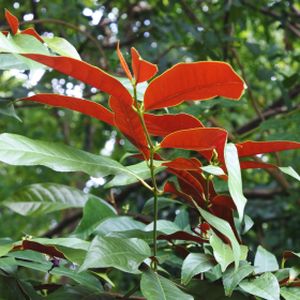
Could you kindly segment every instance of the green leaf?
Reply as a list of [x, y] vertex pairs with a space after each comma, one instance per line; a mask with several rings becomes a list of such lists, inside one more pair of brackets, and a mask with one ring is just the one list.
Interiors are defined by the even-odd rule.
[[238, 268], [240, 257], [241, 259], [241, 248], [229, 223], [222, 219], [215, 216], [199, 207], [198, 208], [198, 209], [203, 218], [212, 226], [217, 229], [217, 230], [228, 238], [231, 244], [236, 269]]
[[147, 300], [172, 300], [176, 299], [185, 300], [190, 300], [195, 299], [191, 296], [183, 292], [171, 281], [152, 271], [153, 270], [148, 270], [142, 274], [141, 283], [141, 289], [142, 293]]
[[16, 264], [15, 266], [15, 261], [13, 257], [3, 257], [1, 258], [0, 259], [0, 275], [2, 274], [1, 270], [5, 272], [5, 276], [7, 274], [11, 274], [16, 272], [17, 268]]
[[[138, 181], [138, 178], [147, 179], [151, 177], [150, 170], [145, 161], [129, 166], [127, 166], [126, 169], [131, 172], [117, 174], [112, 180], [105, 185], [106, 188], [110, 188], [116, 186], [122, 186], [134, 183]], [[154, 161], [155, 170], [155, 174], [157, 174], [166, 168], [162, 166], [161, 165], [162, 161]], [[132, 174], [135, 174], [136, 177], [133, 177]]]
[[105, 236], [109, 235], [112, 233], [116, 232], [120, 232], [138, 229], [139, 230], [144, 230], [145, 226], [144, 224], [135, 220], [131, 217], [125, 216], [117, 216], [115, 217], [107, 218], [100, 223], [95, 230], [94, 233], [98, 235]]
[[65, 56], [71, 57], [75, 59], [81, 60], [80, 56], [77, 51], [75, 47], [69, 42], [65, 39], [60, 37], [43, 37], [43, 39], [46, 43], [49, 48], [55, 52], [60, 55]]
[[106, 157], [93, 154], [67, 146], [50, 142], [36, 141], [19, 135], [5, 133], [0, 135], [0, 161], [8, 164], [28, 166], [41, 165], [48, 167], [59, 172], [84, 172], [93, 177], [103, 177], [109, 175], [115, 175], [124, 172], [130, 177], [134, 177], [135, 179], [140, 179], [140, 177], [128, 168], [113, 160]]
[[255, 271], [256, 274], [260, 273], [277, 271], [279, 268], [279, 266], [276, 258], [275, 255], [274, 255], [265, 249], [261, 246], [258, 246], [257, 251], [255, 257], [254, 263]]
[[[9, 254], [10, 262], [10, 266], [19, 266], [30, 269], [36, 270], [41, 272], [46, 273], [51, 269], [52, 263], [46, 259], [45, 255], [34, 251], [28, 250], [23, 251], [14, 251]], [[92, 275], [86, 272], [78, 273], [78, 271], [67, 267], [62, 266], [63, 262], [61, 260], [60, 266], [56, 267], [51, 270], [51, 274], [60, 276], [64, 276], [69, 278], [82, 285], [96, 292], [100, 292], [103, 291], [100, 283], [98, 279]], [[1, 259], [0, 260], [0, 266], [1, 264]]]
[[279, 284], [276, 278], [272, 273], [268, 272], [260, 276], [250, 280], [243, 280], [239, 285], [244, 291], [252, 295], [254, 295], [262, 298], [268, 300], [280, 300], [280, 289]]
[[202, 170], [210, 174], [217, 176], [225, 175], [225, 174], [222, 168], [221, 168], [217, 166], [212, 165], [209, 165], [201, 167]]
[[[220, 264], [222, 272], [224, 272], [229, 265], [236, 260], [235, 259], [234, 253], [232, 249], [229, 245], [224, 243], [215, 233], [212, 233], [211, 237], [210, 238], [210, 244], [212, 247], [214, 256], [217, 262]], [[247, 256], [248, 250], [247, 246], [242, 245], [241, 247], [240, 245], [240, 256], [238, 260], [245, 260]]]
[[16, 192], [1, 204], [20, 214], [25, 216], [32, 215], [41, 215], [52, 212], [70, 208], [83, 207], [88, 200], [94, 200], [102, 209], [113, 210], [105, 201], [93, 195], [85, 193], [75, 188], [63, 185], [51, 183], [44, 183], [40, 184], [34, 184], [27, 186]]
[[112, 267], [120, 270], [125, 272], [137, 274], [141, 272], [138, 269], [140, 264], [148, 257], [151, 255], [151, 251], [147, 243], [142, 240], [138, 239], [123, 239], [112, 237], [104, 237], [96, 236], [92, 242], [84, 262], [80, 268], [80, 272], [89, 268], [101, 268]]
[[185, 259], [183, 262], [181, 276], [181, 283], [185, 285], [189, 283], [193, 276], [197, 275], [198, 274], [203, 273], [211, 269], [211, 268], [215, 266], [212, 256], [208, 255], [209, 254], [197, 253], [190, 253]]
[[0, 57], [0, 70], [9, 70], [14, 69], [23, 70], [27, 70], [28, 68], [27, 64], [26, 64], [18, 59], [15, 55], [11, 54], [1, 54]]
[[[18, 121], [22, 121], [21, 120], [16, 113], [13, 103], [9, 98], [9, 100], [0, 98], [0, 114], [10, 117], [12, 117], [18, 120]], [[1, 62], [1, 54], [0, 56], [0, 64]]]
[[20, 64], [24, 64], [28, 67], [26, 69], [34, 70], [35, 69], [41, 69], [41, 68], [45, 69], [45, 66], [17, 54], [28, 53], [32, 53], [39, 54], [50, 55], [50, 54], [46, 46], [34, 37], [30, 35], [24, 34], [19, 34], [12, 36], [13, 35], [4, 36], [0, 31], [0, 53], [4, 53], [13, 54], [16, 60], [16, 65], [18, 61]]
[[300, 273], [300, 266], [294, 266], [290, 268], [289, 271], [289, 281], [293, 281], [297, 278]]
[[286, 300], [299, 300], [300, 298], [300, 288], [298, 287], [282, 287], [280, 291], [281, 296]]
[[90, 198], [86, 203], [83, 210], [83, 216], [79, 224], [74, 233], [77, 236], [81, 238], [85, 238], [94, 232], [96, 227], [106, 218], [115, 216], [117, 213], [115, 209], [105, 201], [99, 198]]
[[224, 154], [226, 167], [228, 172], [228, 186], [230, 194], [237, 208], [239, 216], [239, 220], [242, 221], [244, 213], [244, 210], [247, 200], [243, 194], [242, 183], [241, 172], [238, 154], [235, 144], [230, 143], [225, 146], [225, 150]]
[[[181, 202], [176, 200], [164, 197], [158, 197], [158, 210], [171, 206], [175, 204], [182, 204]], [[148, 214], [153, 213], [154, 202], [154, 198], [152, 197], [153, 198], [148, 199], [145, 204], [142, 211], [143, 214]]]
[[[176, 216], [174, 222], [181, 230], [191, 229], [190, 228], [189, 214], [188, 212], [185, 208], [181, 208], [183, 209], [180, 209], [178, 214], [176, 214]], [[177, 210], [176, 212], [177, 213]]]
[[243, 261], [241, 262], [240, 263], [239, 267], [236, 271], [233, 267], [228, 268], [223, 275], [222, 279], [225, 291], [225, 295], [227, 296], [231, 296], [233, 291], [236, 287], [243, 279], [249, 275], [254, 272], [254, 267], [249, 264], [248, 262]]
[[[137, 99], [140, 101], [142, 101], [144, 97], [145, 92], [148, 86], [148, 82], [147, 81], [137, 84], [136, 89]], [[134, 91], [132, 83], [128, 78], [122, 77], [114, 77], [118, 80], [123, 84], [130, 93], [133, 97], [134, 95]]]
[[32, 241], [37, 242], [44, 245], [50, 245], [55, 246], [56, 249], [63, 253], [68, 260], [75, 263], [80, 264], [83, 262], [90, 245], [90, 242], [80, 239], [72, 237], [67, 237], [69, 238], [54, 238], [50, 239], [46, 238], [36, 238], [32, 239]]
[[[142, 239], [150, 243], [152, 242], [153, 238], [153, 223], [148, 224], [147, 226], [140, 222], [136, 221], [129, 217], [123, 216], [122, 217], [112, 218], [103, 221], [97, 228], [95, 232], [98, 234], [103, 235], [114, 237], [125, 238], [137, 238]], [[173, 222], [165, 220], [157, 220], [157, 235], [168, 235], [182, 230]]]
[[298, 173], [290, 166], [288, 167], [278, 167], [282, 172], [288, 175], [289, 175], [294, 178], [298, 180], [299, 181], [300, 181], [300, 177]]
[[[87, 272], [83, 272], [79, 273], [76, 271], [67, 268], [62, 266], [58, 266], [60, 267], [55, 267], [51, 272], [51, 274], [60, 276], [64, 276], [69, 278], [82, 285], [96, 292], [100, 292], [103, 291], [102, 287], [99, 280], [95, 277]], [[34, 262], [30, 262], [26, 261], [16, 260], [16, 264], [19, 266], [39, 271], [46, 273], [51, 269], [52, 265], [52, 263], [48, 262], [42, 263], [44, 264]]]
[[5, 256], [13, 247], [13, 241], [9, 238], [0, 238], [0, 257], [3, 256]]
[[0, 298], [2, 300], [22, 300], [26, 299], [24, 293], [24, 292], [21, 288], [18, 280], [14, 278], [6, 276], [0, 276], [0, 289], [1, 293]]

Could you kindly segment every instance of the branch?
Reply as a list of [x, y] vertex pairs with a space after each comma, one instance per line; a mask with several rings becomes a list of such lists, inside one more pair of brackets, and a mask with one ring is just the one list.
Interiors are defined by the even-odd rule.
[[240, 1], [246, 6], [267, 16], [277, 20], [281, 22], [282, 26], [287, 28], [299, 38], [300, 38], [300, 30], [296, 29], [298, 28], [286, 20], [286, 17], [283, 22], [282, 20], [282, 16], [276, 13], [269, 9], [263, 7], [259, 8], [258, 8], [252, 4], [244, 0]]
[[[267, 119], [275, 115], [284, 113], [288, 111], [288, 107], [284, 104], [285, 100], [285, 96], [281, 96], [272, 104], [266, 109], [262, 112], [264, 119]], [[240, 135], [252, 130], [260, 125], [262, 121], [262, 119], [258, 117], [252, 120], [236, 130], [236, 133]], [[300, 84], [297, 84], [292, 90], [288, 92], [288, 99], [292, 99], [300, 95]], [[300, 105], [297, 105], [294, 109], [299, 109]]]

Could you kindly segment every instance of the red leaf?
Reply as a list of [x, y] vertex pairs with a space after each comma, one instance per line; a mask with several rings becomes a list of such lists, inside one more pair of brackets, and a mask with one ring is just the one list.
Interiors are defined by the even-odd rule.
[[105, 122], [110, 125], [114, 126], [113, 113], [100, 104], [87, 100], [79, 98], [65, 96], [61, 95], [53, 94], [38, 94], [33, 96], [25, 98], [19, 100], [26, 101], [30, 101], [42, 103], [53, 106], [65, 108], [80, 112], [84, 114]]
[[224, 97], [230, 99], [237, 100], [241, 97], [244, 87], [244, 81], [237, 75], [229, 64], [221, 62], [196, 62], [194, 63], [180, 63], [165, 72], [150, 83], [145, 93], [144, 102], [145, 110], [150, 110], [173, 106], [176, 106], [184, 101], [195, 100], [208, 100], [218, 96]]
[[120, 52], [119, 41], [117, 44], [117, 54], [120, 61], [122, 67], [124, 71], [128, 78], [132, 81], [132, 75], [129, 68], [127, 63], [121, 51]]
[[192, 197], [196, 203], [202, 207], [203, 207], [204, 203], [204, 188], [202, 185], [190, 172], [181, 170], [177, 170], [169, 168], [167, 171], [177, 176], [180, 187], [183, 193]]
[[135, 81], [137, 83], [138, 83], [146, 81], [150, 79], [156, 74], [158, 70], [157, 65], [151, 63], [147, 61], [142, 59], [140, 55], [136, 49], [132, 47], [131, 49], [132, 63], [132, 67], [134, 75]]
[[211, 149], [216, 149], [220, 157], [223, 158], [224, 156], [224, 150], [225, 144], [227, 140], [227, 134], [226, 130], [218, 128], [195, 128], [191, 129], [181, 130], [170, 134], [163, 139], [160, 145], [161, 148], [178, 148], [182, 149], [199, 151]]
[[117, 98], [121, 101], [127, 103], [131, 105], [132, 101], [132, 97], [123, 85], [119, 81], [102, 70], [94, 66], [82, 61], [73, 58], [61, 56], [51, 56], [36, 54], [21, 54], [24, 56], [38, 62], [48, 66], [62, 73], [70, 76], [74, 78], [92, 86], [104, 92]]
[[173, 132], [185, 129], [200, 127], [205, 127], [198, 119], [191, 115], [183, 113], [179, 114], [158, 115], [148, 114], [144, 114], [145, 123], [148, 130], [151, 135], [158, 136], [165, 136]]
[[44, 41], [40, 35], [38, 34], [34, 28], [28, 28], [26, 29], [21, 31], [21, 34], [26, 34], [31, 35], [33, 36], [41, 42], [44, 43]]
[[248, 161], [240, 161], [240, 165], [241, 169], [256, 169], [258, 168], [263, 169], [272, 168], [276, 168], [278, 167], [272, 164], [262, 162]]
[[149, 159], [150, 154], [146, 137], [140, 120], [138, 114], [134, 110], [132, 104], [128, 105], [128, 104], [115, 97], [111, 97], [109, 103], [110, 101], [110, 106], [114, 112], [115, 122], [116, 125], [123, 134], [143, 153], [146, 159]]
[[5, 9], [5, 16], [6, 20], [9, 25], [11, 30], [14, 35], [18, 33], [19, 27], [19, 22], [17, 18], [12, 14], [11, 14], [9, 10]]
[[192, 198], [191, 196], [186, 194], [181, 191], [179, 191], [176, 187], [174, 183], [167, 181], [169, 182], [166, 182], [163, 189], [165, 193], [170, 193], [177, 196], [178, 197], [182, 200], [183, 200], [188, 203], [193, 207], [194, 207], [194, 202], [193, 204]]
[[214, 197], [212, 201], [213, 207], [215, 206], [219, 206], [228, 208], [232, 210], [236, 209], [236, 207], [231, 197], [227, 195], [221, 195], [219, 194]]
[[203, 171], [200, 168], [202, 165], [200, 161], [195, 158], [184, 158], [181, 157], [177, 158], [172, 161], [163, 163], [162, 165], [174, 169], [178, 170], [182, 170], [191, 171], [189, 170], [201, 172]]
[[238, 152], [239, 157], [253, 156], [254, 155], [275, 152], [300, 148], [300, 142], [286, 141], [262, 141], [258, 142], [252, 141], [247, 141], [240, 143], [236, 144]]
[[170, 241], [171, 240], [177, 240], [192, 241], [198, 243], [203, 243], [208, 241], [203, 240], [201, 237], [193, 235], [187, 232], [181, 231], [179, 231], [172, 234], [163, 234], [158, 236], [158, 239], [161, 240], [166, 240]]
[[25, 250], [31, 250], [46, 254], [50, 256], [53, 256], [61, 258], [65, 258], [64, 254], [58, 250], [53, 246], [43, 245], [39, 243], [32, 241], [28, 240], [24, 240], [22, 243], [22, 248]]

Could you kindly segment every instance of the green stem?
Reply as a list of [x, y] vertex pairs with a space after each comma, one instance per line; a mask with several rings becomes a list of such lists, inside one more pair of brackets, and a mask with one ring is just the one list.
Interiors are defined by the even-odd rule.
[[156, 260], [157, 252], [157, 230], [158, 208], [158, 202], [159, 188], [158, 190], [155, 174], [154, 155], [157, 149], [153, 144], [149, 133], [145, 123], [143, 106], [138, 104], [137, 97], [136, 85], [137, 84], [133, 83], [134, 95], [134, 99], [135, 107], [145, 134], [149, 148], [150, 152], [149, 162], [148, 166], [149, 166], [152, 183], [153, 187], [152, 190], [154, 201], [154, 208], [153, 231], [153, 257], [154, 257], [151, 264], [151, 268], [155, 271], [157, 270], [157, 258]]

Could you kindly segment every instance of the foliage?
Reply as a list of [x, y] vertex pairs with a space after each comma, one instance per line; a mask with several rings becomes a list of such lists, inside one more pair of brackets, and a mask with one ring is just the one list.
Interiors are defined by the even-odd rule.
[[[267, 178], [257, 180], [256, 169], [265, 169], [285, 189], [289, 188], [283, 172], [299, 180], [299, 174], [288, 164], [294, 163], [293, 158], [274, 161], [269, 153], [300, 149], [300, 142], [286, 140], [294, 133], [285, 135], [268, 120], [270, 112], [261, 110], [252, 92], [263, 87], [260, 81], [254, 81], [252, 90], [251, 76], [247, 77], [236, 50], [232, 45], [242, 39], [243, 30], [235, 37], [231, 32], [229, 19], [235, 20], [242, 5], [277, 18], [279, 13], [272, 11], [287, 6], [266, 8], [250, 4], [246, 1], [228, 1], [224, 10], [224, 35], [219, 41], [216, 35], [218, 24], [194, 40], [188, 36], [180, 41], [189, 47], [189, 57], [194, 58], [194, 47], [205, 42], [205, 47], [198, 57], [209, 61], [178, 63], [157, 77], [158, 66], [142, 58], [135, 48], [131, 47], [131, 69], [127, 64], [118, 43], [112, 44], [126, 78], [109, 75], [106, 71], [116, 64], [116, 60], [101, 62], [102, 69], [82, 60], [75, 47], [64, 38], [40, 36], [33, 28], [23, 29], [16, 17], [6, 10], [5, 17], [11, 31], [0, 32], [0, 68], [6, 70], [2, 76], [7, 85], [18, 88], [18, 93], [10, 92], [0, 113], [16, 119], [15, 107], [21, 110], [29, 104], [31, 109], [21, 114], [23, 133], [34, 125], [35, 129], [26, 137], [15, 133], [16, 123], [11, 118], [5, 132], [0, 135], [0, 161], [8, 165], [37, 166], [37, 173], [43, 174], [36, 184], [36, 177], [22, 179], [21, 188], [2, 201], [3, 211], [12, 216], [7, 208], [23, 216], [26, 223], [34, 216], [41, 217], [30, 224], [28, 235], [21, 237], [21, 230], [6, 231], [0, 241], [0, 296], [4, 299], [53, 299], [86, 298], [187, 299], [223, 299], [225, 295], [235, 299], [296, 299], [299, 295], [299, 253], [290, 251], [283, 252], [281, 269], [274, 255], [259, 245], [255, 257], [251, 258], [252, 238], [250, 228], [254, 224], [246, 212], [255, 218], [248, 206], [247, 194], [241, 183], [256, 192], [258, 182], [265, 183]], [[36, 87], [34, 93], [28, 93], [28, 85], [20, 89], [20, 81], [7, 77], [11, 69], [25, 70], [29, 75], [28, 82], [49, 68], [62, 73], [73, 86], [81, 82], [88, 92], [85, 96], [66, 94], [58, 83], [55, 92], [53, 72], [47, 73]], [[94, 126], [116, 144], [120, 132], [122, 141], [111, 157], [91, 153], [93, 149], [106, 145], [105, 139], [89, 138], [81, 148], [77, 135], [72, 140], [68, 132], [72, 123], [81, 136], [83, 127], [90, 135]], [[243, 93], [247, 83], [250, 102], [257, 114], [261, 128], [251, 134], [251, 122], [242, 127], [243, 117], [236, 119], [239, 99], [244, 112]], [[297, 92], [296, 73], [281, 76], [282, 99], [277, 100], [281, 109], [289, 108], [292, 116], [297, 106], [286, 104], [285, 100]], [[203, 29], [191, 2], [178, 1], [169, 17], [169, 22], [180, 11], [192, 18], [200, 34]], [[50, 110], [40, 113], [40, 105], [32, 124], [26, 124], [36, 103], [55, 107], [55, 121], [48, 117]], [[53, 142], [41, 141], [57, 127], [62, 124], [64, 141], [68, 146]], [[210, 60], [221, 59], [219, 51], [211, 50], [222, 42], [223, 60], [230, 56], [240, 69], [246, 84], [228, 63]], [[3, 164], [5, 179], [2, 184], [7, 190], [16, 170], [23, 170], [19, 176], [23, 178], [28, 168], [11, 168]], [[104, 187], [91, 194], [88, 183], [82, 192], [82, 183], [87, 181], [83, 174], [90, 176], [92, 182], [99, 180]], [[141, 9], [141, 17], [156, 1], [132, 3], [131, 12]], [[175, 22], [170, 32], [176, 37], [167, 53], [179, 44], [180, 29]], [[224, 112], [222, 104], [231, 113], [219, 118], [222, 124], [228, 124], [228, 131], [214, 118], [213, 111]], [[44, 220], [58, 220], [64, 214], [61, 223], [45, 233]], [[263, 72], [268, 82], [274, 77], [270, 70], [261, 70], [258, 62], [254, 67], [263, 80]], [[292, 19], [284, 25], [286, 43], [290, 41], [287, 35], [296, 30]], [[262, 51], [256, 43], [247, 42], [246, 46], [258, 56]], [[92, 35], [84, 33], [87, 39], [93, 41], [105, 58], [103, 47]], [[165, 28], [159, 26], [161, 19], [153, 16], [156, 28], [151, 39]], [[232, 135], [231, 131], [237, 123], [240, 127], [235, 132], [253, 140], [245, 140]], [[166, 9], [170, 1], [163, 1], [156, 9]], [[54, 22], [71, 27], [62, 17]], [[65, 108], [82, 114], [70, 114], [59, 109]], [[132, 200], [126, 193], [132, 186], [134, 190]], [[275, 49], [267, 56], [274, 61]], [[217, 10], [211, 16], [211, 23], [218, 15]], [[273, 95], [272, 84], [265, 88]], [[196, 29], [187, 23], [188, 28], [192, 33]], [[249, 55], [241, 48], [244, 60]], [[119, 3], [115, 4], [119, 11], [124, 7]], [[291, 191], [289, 203], [293, 203], [293, 191]], [[290, 8], [297, 14], [297, 9], [290, 3]], [[250, 170], [249, 177], [240, 170]], [[285, 63], [296, 54], [290, 53]], [[201, 9], [208, 9], [207, 4], [202, 4]], [[16, 103], [8, 99], [20, 98]], [[53, 173], [42, 166], [61, 173]], [[247, 26], [240, 20], [239, 27]], [[107, 102], [103, 93], [110, 95]], [[104, 12], [110, 5], [101, 8]], [[266, 132], [270, 136], [264, 141]], [[121, 207], [119, 201], [127, 204]], [[83, 33], [79, 26], [76, 31]], [[169, 62], [159, 64], [169, 66]]]

